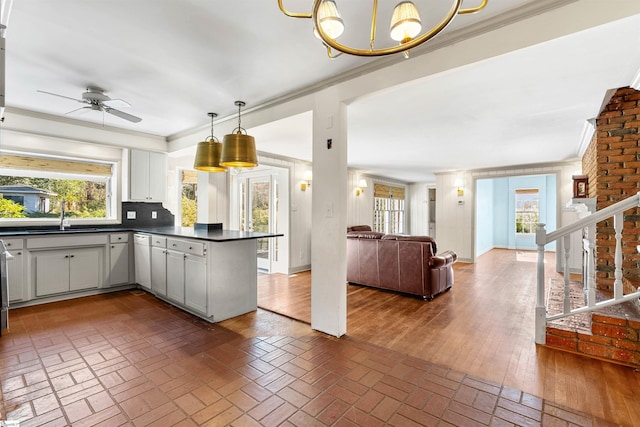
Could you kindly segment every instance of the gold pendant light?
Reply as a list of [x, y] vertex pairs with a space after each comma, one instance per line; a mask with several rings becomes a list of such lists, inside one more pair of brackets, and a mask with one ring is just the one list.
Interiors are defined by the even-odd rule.
[[222, 153], [220, 162], [221, 166], [237, 168], [251, 168], [259, 165], [258, 163], [254, 137], [247, 134], [245, 129], [241, 128], [241, 121], [240, 108], [246, 105], [243, 101], [236, 101], [235, 104], [238, 108], [238, 127], [230, 134], [224, 136], [223, 141]]
[[221, 154], [222, 150], [222, 145], [219, 141], [213, 134], [213, 121], [217, 114], [215, 113], [208, 113], [209, 117], [211, 117], [211, 136], [203, 141], [198, 143], [194, 164], [194, 169], [207, 172], [226, 172], [226, 167], [220, 165]]

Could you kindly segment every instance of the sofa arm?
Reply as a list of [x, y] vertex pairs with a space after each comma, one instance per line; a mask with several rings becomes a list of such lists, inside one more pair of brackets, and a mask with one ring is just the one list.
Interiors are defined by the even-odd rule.
[[429, 259], [429, 268], [440, 268], [448, 266], [454, 263], [457, 259], [457, 254], [453, 251], [449, 250], [440, 254], [433, 256]]

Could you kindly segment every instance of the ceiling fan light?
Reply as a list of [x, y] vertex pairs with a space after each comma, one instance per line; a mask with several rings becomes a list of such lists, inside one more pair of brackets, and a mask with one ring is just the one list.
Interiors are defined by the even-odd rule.
[[255, 140], [253, 136], [244, 134], [239, 131], [237, 133], [225, 135], [223, 139], [222, 147], [222, 151], [220, 163], [221, 166], [239, 168], [250, 168], [258, 165], [257, 155], [255, 145]]
[[194, 163], [194, 169], [207, 172], [225, 172], [226, 168], [220, 165], [220, 161], [222, 149], [222, 144], [212, 139], [210, 140], [206, 140], [198, 143]]
[[344, 25], [343, 20], [338, 10], [334, 0], [323, 0], [318, 9], [318, 22], [324, 32], [332, 39], [336, 39], [344, 32]]
[[422, 29], [421, 21], [417, 10], [414, 4], [410, 1], [404, 1], [395, 6], [390, 25], [390, 37], [394, 40], [403, 43], [405, 43], [416, 37]]

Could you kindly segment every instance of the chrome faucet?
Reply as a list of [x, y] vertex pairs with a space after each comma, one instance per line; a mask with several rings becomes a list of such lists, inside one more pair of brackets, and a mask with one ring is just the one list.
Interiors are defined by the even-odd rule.
[[60, 230], [64, 231], [65, 227], [64, 223], [65, 217], [65, 208], [66, 200], [62, 198], [61, 205], [60, 224]]

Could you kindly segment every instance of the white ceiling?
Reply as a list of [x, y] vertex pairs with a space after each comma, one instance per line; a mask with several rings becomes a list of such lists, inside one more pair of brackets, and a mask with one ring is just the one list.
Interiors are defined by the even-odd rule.
[[[226, 117], [237, 111], [232, 102], [242, 98], [250, 108], [357, 73], [362, 69], [392, 65], [403, 58], [364, 59], [344, 55], [331, 61], [311, 31], [311, 21], [284, 17], [274, 0], [121, 0], [99, 1], [73, 0], [15, 0], [7, 27], [6, 106], [114, 126], [166, 137], [207, 126], [209, 110]], [[607, 90], [631, 84], [640, 67], [640, 15], [420, 79], [353, 101], [348, 108], [348, 165], [374, 174], [411, 182], [433, 180], [433, 172], [561, 161], [576, 158], [585, 120], [596, 115]], [[258, 150], [311, 161], [311, 113], [250, 129], [256, 138]], [[143, 118], [137, 125], [96, 111], [64, 115], [79, 106], [75, 102], [36, 92], [42, 90], [79, 98], [87, 86], [100, 86], [113, 98], [126, 99], [133, 107], [125, 111]], [[572, 1], [514, 0], [492, 0], [481, 14], [459, 16], [443, 35], [507, 16], [513, 20], [519, 11], [542, 5], [565, 4]], [[369, 2], [337, 2], [347, 23], [350, 15], [357, 15]], [[287, 8], [308, 12], [311, 1], [285, 0]], [[368, 33], [368, 17], [361, 32]], [[386, 23], [379, 28], [386, 33]]]

